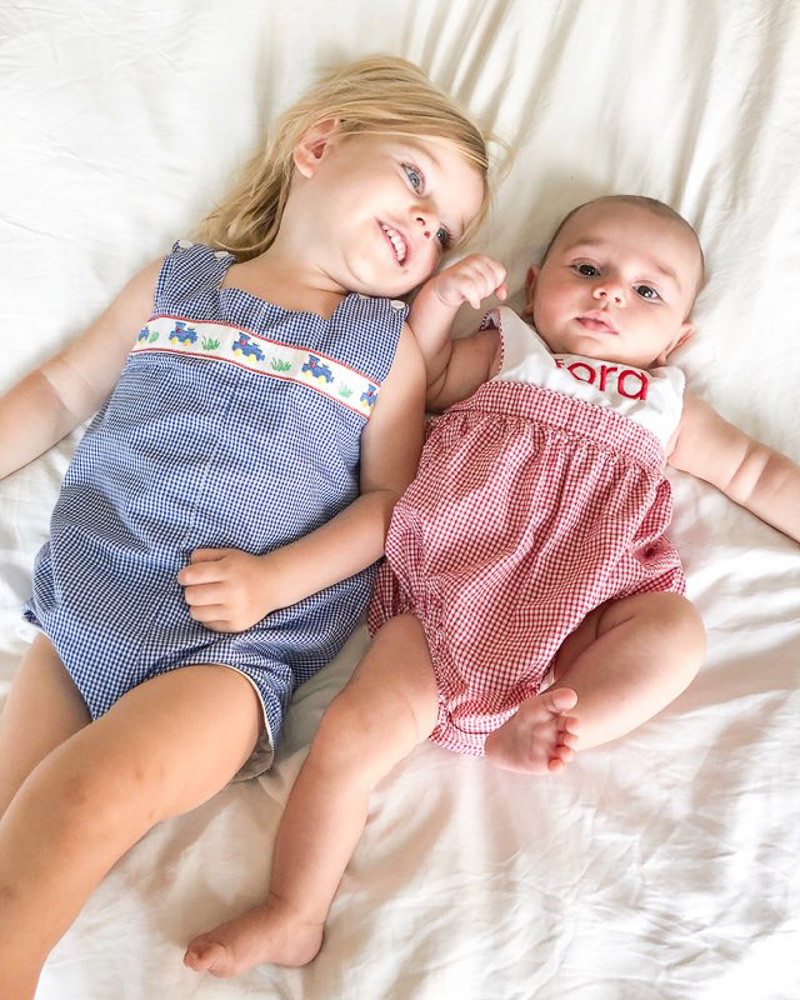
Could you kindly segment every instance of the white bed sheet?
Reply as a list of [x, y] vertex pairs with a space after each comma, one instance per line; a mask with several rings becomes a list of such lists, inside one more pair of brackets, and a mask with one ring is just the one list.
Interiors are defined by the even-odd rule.
[[[323, 68], [370, 53], [393, 52], [417, 61], [514, 148], [515, 162], [497, 189], [494, 213], [479, 243], [507, 263], [517, 304], [525, 273], [563, 212], [588, 197], [611, 192], [645, 193], [669, 201], [696, 225], [709, 260], [709, 282], [696, 308], [699, 336], [681, 358], [692, 388], [745, 429], [800, 460], [797, 423], [799, 367], [797, 247], [800, 241], [800, 6], [791, 0], [529, 0], [336, 0], [148, 1], [133, 5], [62, 0], [32, 5], [5, 0], [0, 9], [0, 354], [4, 388], [81, 330], [138, 267], [193, 230], [272, 115], [295, 99]], [[795, 1000], [800, 994], [798, 915], [800, 572], [799, 547], [701, 484], [676, 473], [674, 538], [684, 558], [690, 589], [708, 627], [709, 656], [696, 682], [668, 711], [623, 741], [581, 756], [561, 777], [534, 781], [423, 745], [375, 790], [368, 827], [335, 901], [322, 954], [304, 970], [260, 968], [231, 983], [198, 976], [181, 967], [183, 947], [192, 934], [257, 900], [264, 889], [278, 817], [324, 705], [347, 678], [367, 640], [362, 629], [334, 663], [296, 694], [276, 768], [262, 780], [230, 787], [202, 809], [155, 829], [116, 866], [49, 959], [37, 996], [42, 1000], [203, 1000], [254, 997], [378, 1000], [564, 1000]], [[76, 434], [0, 485], [0, 692], [6, 689], [31, 633], [17, 615]]]

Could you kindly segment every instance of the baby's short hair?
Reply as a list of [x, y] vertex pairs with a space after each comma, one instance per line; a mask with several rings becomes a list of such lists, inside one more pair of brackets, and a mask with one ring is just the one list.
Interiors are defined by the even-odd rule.
[[690, 233], [697, 247], [700, 260], [700, 270], [693, 298], [695, 300], [705, 281], [705, 260], [701, 244], [694, 228], [687, 222], [685, 218], [667, 204], [657, 199], [645, 196], [635, 195], [609, 195], [589, 200], [575, 207], [560, 222], [549, 242], [542, 256], [542, 264], [546, 260], [558, 237], [567, 223], [581, 211], [589, 206], [604, 202], [608, 203], [629, 204], [643, 209], [668, 220], [676, 223]]

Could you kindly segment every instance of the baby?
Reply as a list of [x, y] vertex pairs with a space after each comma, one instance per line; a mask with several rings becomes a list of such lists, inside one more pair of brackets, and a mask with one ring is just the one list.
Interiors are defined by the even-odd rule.
[[269, 896], [263, 905], [191, 943], [186, 962], [217, 975], [233, 975], [258, 962], [305, 964], [318, 952], [330, 904], [366, 821], [370, 789], [424, 738], [458, 752], [486, 756], [499, 767], [538, 775], [560, 770], [581, 750], [620, 737], [653, 716], [687, 687], [701, 665], [705, 643], [701, 620], [683, 594], [685, 580], [678, 554], [664, 535], [672, 513], [665, 463], [701, 477], [790, 537], [800, 540], [800, 469], [787, 458], [749, 438], [684, 389], [684, 377], [666, 358], [694, 335], [690, 314], [704, 275], [703, 255], [694, 230], [669, 207], [646, 197], [603, 197], [577, 208], [562, 222], [540, 265], [528, 271], [526, 311], [532, 326], [504, 306], [490, 312], [475, 335], [452, 341], [450, 327], [461, 302], [505, 295], [503, 267], [485, 256], [470, 257], [432, 278], [418, 294], [409, 320], [427, 363], [429, 408], [445, 412], [430, 428], [417, 477], [395, 508], [370, 610], [373, 644], [350, 681], [326, 712], [290, 798], [278, 834]]

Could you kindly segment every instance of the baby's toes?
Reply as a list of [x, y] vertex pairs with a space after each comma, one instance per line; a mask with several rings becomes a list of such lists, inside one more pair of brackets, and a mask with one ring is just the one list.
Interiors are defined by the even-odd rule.
[[560, 688], [546, 691], [539, 696], [541, 704], [554, 714], [559, 715], [574, 708], [578, 701], [577, 693], [572, 688]]
[[188, 947], [184, 957], [184, 964], [196, 971], [215, 971], [223, 965], [227, 958], [227, 950], [218, 942], [212, 939], [207, 935], [202, 935], [193, 940]]

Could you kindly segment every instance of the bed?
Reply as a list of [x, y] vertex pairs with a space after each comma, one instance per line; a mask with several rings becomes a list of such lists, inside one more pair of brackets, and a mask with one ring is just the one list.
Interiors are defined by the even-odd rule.
[[[709, 280], [695, 311], [699, 335], [679, 358], [692, 389], [749, 432], [800, 461], [797, 245], [800, 235], [800, 6], [791, 0], [426, 0], [236, 0], [148, 0], [133, 6], [69, 0], [33, 5], [7, 1], [0, 9], [0, 210], [2, 387], [7, 387], [82, 329], [136, 269], [194, 231], [268, 121], [329, 67], [370, 53], [391, 52], [415, 60], [509, 145], [513, 156], [497, 186], [492, 215], [477, 244], [507, 263], [514, 305], [520, 304], [525, 272], [566, 210], [593, 196], [615, 192], [648, 194], [669, 202], [696, 225], [708, 259]], [[374, 791], [368, 827], [333, 906], [323, 951], [300, 971], [261, 966], [233, 982], [198, 976], [181, 966], [184, 945], [196, 933], [257, 901], [265, 887], [277, 822], [323, 709], [350, 674], [368, 639], [362, 626], [339, 657], [296, 693], [275, 767], [264, 778], [229, 786], [203, 808], [157, 827], [117, 864], [53, 953], [42, 976], [37, 1000], [238, 1000], [258, 996], [305, 1000], [795, 1000], [800, 994], [800, 547], [700, 483], [670, 472], [675, 501], [674, 540], [685, 561], [689, 591], [709, 630], [709, 654], [695, 683], [665, 712], [629, 737], [583, 755], [559, 777], [530, 779], [424, 744]], [[80, 430], [0, 486], [0, 698], [8, 687], [32, 631], [18, 616], [57, 491]], [[465, 308], [459, 326], [474, 326], [475, 314]]]

